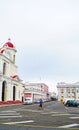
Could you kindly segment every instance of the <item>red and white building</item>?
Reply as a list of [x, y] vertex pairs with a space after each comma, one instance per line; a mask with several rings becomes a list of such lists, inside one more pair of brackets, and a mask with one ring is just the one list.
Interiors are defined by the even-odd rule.
[[23, 91], [24, 87], [23, 89], [23, 84], [21, 79], [19, 78], [18, 73], [18, 66], [16, 64], [16, 53], [17, 51], [14, 45], [13, 46], [13, 42], [12, 44], [9, 38], [8, 42], [5, 43], [0, 49], [0, 101], [6, 102], [7, 101], [15, 101], [17, 100], [22, 101]]
[[48, 86], [46, 84], [42, 83], [29, 83], [25, 85], [24, 94], [24, 99], [27, 98], [32, 98], [32, 99], [33, 102], [40, 101], [38, 100], [42, 98], [44, 100], [48, 100], [48, 92], [49, 94]]

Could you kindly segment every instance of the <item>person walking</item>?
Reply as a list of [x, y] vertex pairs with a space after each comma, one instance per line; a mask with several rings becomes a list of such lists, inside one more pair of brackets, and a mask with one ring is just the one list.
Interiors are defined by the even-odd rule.
[[39, 110], [42, 110], [43, 108], [43, 103], [42, 99], [40, 99], [39, 104]]

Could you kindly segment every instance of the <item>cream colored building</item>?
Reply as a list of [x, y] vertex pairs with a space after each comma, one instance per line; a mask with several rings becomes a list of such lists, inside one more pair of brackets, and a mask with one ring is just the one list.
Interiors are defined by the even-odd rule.
[[58, 94], [58, 100], [61, 100], [64, 99], [62, 100], [66, 99], [79, 100], [79, 82], [75, 83], [67, 83], [61, 82], [57, 84]]
[[18, 100], [22, 101], [23, 91], [24, 87], [23, 89], [23, 84], [21, 79], [19, 77], [17, 73], [18, 73], [18, 68], [16, 64], [16, 53], [17, 51], [15, 47], [11, 42], [9, 38], [8, 42], [3, 45], [1, 49], [0, 47], [0, 101], [14, 101]]

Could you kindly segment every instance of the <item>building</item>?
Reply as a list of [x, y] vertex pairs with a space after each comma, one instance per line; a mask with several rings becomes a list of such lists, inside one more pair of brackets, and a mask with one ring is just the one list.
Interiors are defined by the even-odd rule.
[[79, 100], [79, 82], [75, 83], [67, 83], [61, 82], [57, 84], [58, 94], [58, 99], [59, 101], [62, 100], [66, 99]]
[[24, 99], [28, 97], [33, 99], [31, 100], [34, 102], [40, 101], [38, 100], [42, 98], [44, 100], [48, 100], [49, 96], [48, 91], [49, 93], [48, 86], [46, 84], [42, 83], [29, 83], [27, 84], [26, 85], [24, 91]]
[[18, 71], [18, 66], [16, 64], [16, 53], [17, 51], [14, 45], [13, 46], [13, 42], [12, 44], [9, 38], [8, 40], [9, 41], [5, 43], [0, 49], [0, 101], [15, 101], [17, 100], [22, 101], [23, 91], [24, 87], [23, 89], [23, 84], [21, 79], [19, 77], [17, 73]]

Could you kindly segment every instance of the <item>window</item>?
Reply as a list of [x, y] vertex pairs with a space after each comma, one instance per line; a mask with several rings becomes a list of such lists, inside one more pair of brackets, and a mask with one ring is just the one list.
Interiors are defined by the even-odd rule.
[[77, 88], [77, 93], [79, 93], [79, 88]]
[[70, 93], [70, 89], [68, 88], [67, 92], [68, 90], [68, 93]]
[[15, 64], [15, 55], [13, 55], [13, 61]]
[[74, 96], [71, 97], [74, 99]]
[[3, 75], [7, 74], [6, 73], [6, 63], [3, 63]]
[[72, 93], [74, 93], [74, 89], [72, 89]]
[[61, 93], [64, 93], [64, 89], [61, 89]]

